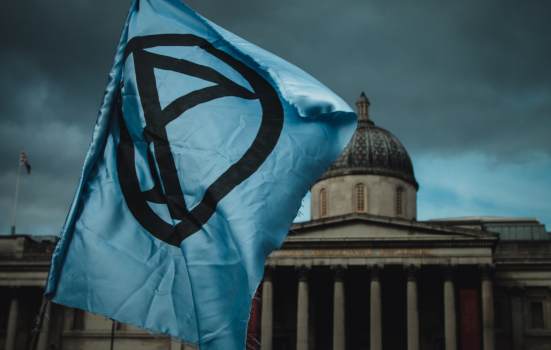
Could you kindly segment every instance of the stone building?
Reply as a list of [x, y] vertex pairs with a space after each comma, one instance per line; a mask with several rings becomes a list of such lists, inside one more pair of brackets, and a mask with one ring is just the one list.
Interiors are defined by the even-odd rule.
[[[419, 186], [415, 178], [410, 157], [397, 138], [371, 121], [368, 100], [363, 93], [357, 101], [359, 124], [355, 134], [341, 155], [311, 189], [311, 221], [293, 225], [281, 249], [272, 253], [268, 259], [261, 289], [262, 300], [259, 312], [260, 342], [263, 350], [392, 350], [396, 349], [449, 350], [534, 350], [551, 349], [551, 258], [550, 235], [537, 219], [478, 217], [417, 221], [416, 197]], [[34, 317], [39, 306], [56, 237], [18, 236], [0, 236], [0, 350], [28, 349]], [[101, 316], [53, 304], [48, 311], [49, 318], [39, 341], [39, 350], [48, 348], [69, 350], [108, 349], [114, 331], [114, 349], [178, 349], [187, 348], [167, 339], [156, 339], [144, 330], [122, 324], [115, 324]]]

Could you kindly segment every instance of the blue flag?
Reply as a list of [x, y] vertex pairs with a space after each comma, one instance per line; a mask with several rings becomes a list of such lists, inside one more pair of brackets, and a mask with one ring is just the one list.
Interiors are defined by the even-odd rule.
[[261, 280], [267, 256], [281, 245], [308, 189], [339, 155], [355, 130], [357, 118], [348, 105], [319, 82], [298, 68], [226, 31], [196, 13], [178, 0], [138, 0], [132, 4], [116, 54], [90, 147], [86, 155], [80, 182], [52, 261], [46, 292], [54, 302], [88, 311], [200, 346], [202, 350], [244, 350], [252, 298]]

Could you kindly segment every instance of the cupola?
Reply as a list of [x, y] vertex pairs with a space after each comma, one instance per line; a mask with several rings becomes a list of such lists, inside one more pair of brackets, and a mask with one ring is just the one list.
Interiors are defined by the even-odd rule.
[[410, 219], [416, 219], [416, 193], [419, 186], [415, 178], [412, 162], [406, 149], [396, 137], [388, 131], [375, 125], [369, 114], [370, 102], [366, 95], [362, 92], [356, 103], [358, 118], [358, 126], [353, 136], [341, 154], [318, 180], [311, 190], [312, 198], [311, 208], [312, 219], [346, 214], [355, 212]]

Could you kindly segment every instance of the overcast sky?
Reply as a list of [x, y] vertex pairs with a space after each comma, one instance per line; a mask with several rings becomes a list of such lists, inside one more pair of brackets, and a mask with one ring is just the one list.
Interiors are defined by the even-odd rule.
[[[409, 151], [420, 187], [418, 194], [418, 219], [476, 215], [537, 217], [551, 229], [551, 5], [548, 0], [514, 1], [455, 1], [283, 0], [194, 0], [186, 2], [199, 13], [230, 31], [302, 68], [333, 90], [352, 106], [363, 90], [371, 101], [371, 116], [375, 123], [395, 134]], [[4, 1], [0, 16], [0, 234], [9, 234], [13, 204], [19, 149], [24, 147], [33, 169], [32, 175], [22, 175], [17, 222], [17, 233], [57, 235], [61, 229], [76, 187], [84, 157], [90, 140], [116, 46], [130, 1], [104, 0], [39, 1]]]

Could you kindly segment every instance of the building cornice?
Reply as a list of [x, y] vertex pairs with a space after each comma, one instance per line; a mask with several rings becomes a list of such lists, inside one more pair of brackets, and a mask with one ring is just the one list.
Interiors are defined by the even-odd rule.
[[417, 190], [419, 189], [419, 185], [413, 176], [404, 173], [400, 171], [390, 169], [382, 167], [356, 167], [354, 168], [348, 168], [342, 169], [330, 170], [323, 174], [316, 182], [317, 183], [326, 179], [343, 176], [350, 175], [369, 175], [386, 176], [396, 178], [404, 181], [409, 183]]
[[491, 240], [463, 241], [452, 240], [446, 241], [432, 241], [426, 240], [422, 241], [408, 240], [383, 241], [379, 240], [372, 240], [370, 241], [321, 241], [311, 242], [305, 241], [299, 242], [295, 241], [291, 242], [285, 241], [280, 249], [288, 250], [305, 249], [343, 249], [384, 248], [468, 248], [495, 248], [495, 242]]
[[290, 233], [297, 233], [313, 231], [323, 226], [329, 226], [346, 224], [354, 222], [360, 222], [382, 226], [388, 226], [421, 233], [461, 236], [465, 238], [484, 239], [499, 241], [499, 234], [491, 232], [436, 224], [432, 224], [428, 222], [422, 222], [411, 220], [376, 215], [364, 213], [354, 213], [344, 215], [330, 217], [299, 223], [293, 224], [290, 229]]
[[6, 260], [0, 261], [0, 272], [48, 272], [50, 268], [50, 259], [44, 260], [32, 260], [18, 259], [16, 260]]

